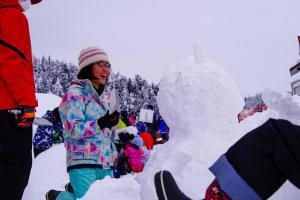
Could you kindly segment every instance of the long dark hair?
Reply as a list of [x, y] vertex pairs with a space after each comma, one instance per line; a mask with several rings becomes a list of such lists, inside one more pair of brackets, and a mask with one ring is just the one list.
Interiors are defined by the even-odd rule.
[[78, 79], [87, 79], [91, 80], [96, 78], [94, 77], [92, 72], [93, 66], [93, 64], [91, 64], [87, 66], [80, 70], [80, 71], [77, 76]]
[[[78, 79], [87, 79], [92, 80], [97, 78], [95, 77], [94, 77], [92, 72], [93, 66], [93, 64], [91, 64], [87, 66], [80, 70], [80, 71], [77, 76]], [[101, 95], [105, 88], [105, 85], [101, 85], [98, 90], [95, 88], [99, 96], [100, 95]]]

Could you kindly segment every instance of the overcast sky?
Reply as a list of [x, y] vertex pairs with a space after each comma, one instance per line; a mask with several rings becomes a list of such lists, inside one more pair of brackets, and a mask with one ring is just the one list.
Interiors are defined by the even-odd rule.
[[135, 74], [139, 74], [149, 81], [158, 82], [166, 68], [183, 59], [193, 51], [193, 46], [196, 42], [202, 44], [209, 58], [226, 69], [236, 81], [244, 95], [251, 95], [262, 90], [267, 87], [283, 92], [290, 90], [290, 81], [289, 68], [296, 64], [296, 60], [299, 58], [297, 37], [300, 33], [300, 0], [254, 0], [250, 1], [232, 0], [108, 0], [43, 0], [43, 2], [31, 8], [26, 14], [30, 24], [33, 52], [35, 56], [49, 55], [53, 58], [77, 64], [77, 58], [80, 50], [89, 46], [98, 46], [106, 50], [111, 60], [113, 70], [127, 76], [131, 77]]

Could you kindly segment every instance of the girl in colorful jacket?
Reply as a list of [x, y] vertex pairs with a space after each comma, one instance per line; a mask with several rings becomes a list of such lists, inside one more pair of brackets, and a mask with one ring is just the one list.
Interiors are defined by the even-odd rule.
[[111, 128], [117, 124], [119, 119], [119, 113], [116, 111], [109, 115], [109, 104], [107, 95], [103, 93], [106, 84], [110, 73], [110, 62], [107, 55], [103, 50], [96, 47], [93, 47], [82, 50], [79, 56], [79, 72], [77, 76], [78, 80], [72, 83], [69, 89], [64, 96], [59, 108], [61, 119], [64, 125], [64, 140], [66, 151], [67, 170], [69, 175], [71, 185], [74, 193], [51, 190], [46, 194], [46, 199], [69, 200], [74, 200], [83, 197], [93, 182], [100, 180], [107, 176], [113, 177], [113, 169], [117, 161], [117, 151], [113, 140], [114, 136]]

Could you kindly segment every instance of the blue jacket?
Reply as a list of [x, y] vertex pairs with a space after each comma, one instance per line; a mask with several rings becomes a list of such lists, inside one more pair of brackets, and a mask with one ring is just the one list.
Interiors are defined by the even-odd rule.
[[52, 111], [50, 111], [48, 110], [45, 115], [44, 115], [41, 117], [47, 120], [53, 124], [53, 126], [41, 126], [43, 125], [38, 126], [37, 130], [34, 136], [33, 143], [34, 150], [35, 149], [39, 151], [39, 153], [40, 153], [47, 150], [48, 149], [53, 145], [54, 141], [54, 139], [53, 138], [55, 133], [57, 133], [61, 139], [62, 143], [63, 141], [63, 125], [61, 121], [55, 121]]
[[138, 133], [141, 133], [146, 131], [147, 133], [148, 129], [145, 123], [140, 121], [136, 124], [136, 128], [138, 129]]
[[159, 131], [161, 135], [169, 133], [167, 131], [167, 126], [164, 120], [160, 120], [159, 122], [159, 126], [157, 131]]

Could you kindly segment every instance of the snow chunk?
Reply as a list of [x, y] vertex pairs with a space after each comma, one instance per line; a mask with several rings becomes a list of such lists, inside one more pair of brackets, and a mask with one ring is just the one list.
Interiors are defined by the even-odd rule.
[[[166, 70], [160, 82], [158, 98], [158, 104], [161, 114], [170, 128], [170, 139], [168, 143], [160, 146], [155, 146], [155, 151], [151, 155], [143, 174], [138, 178], [142, 185], [142, 199], [145, 200], [155, 199], [155, 191], [153, 181], [153, 177], [156, 172], [162, 169], [170, 170], [173, 174], [179, 185], [185, 193], [193, 199], [200, 199], [204, 194], [206, 188], [213, 178], [208, 168], [217, 157], [224, 153], [228, 146], [238, 139], [241, 135], [238, 127], [237, 115], [243, 106], [243, 100], [237, 86], [225, 70], [214, 63], [209, 61], [203, 56], [201, 47], [195, 45], [194, 55], [195, 61], [189, 60], [178, 64], [173, 67]], [[189, 187], [192, 185], [196, 187]]]
[[93, 183], [91, 187], [87, 193], [82, 200], [102, 199], [117, 200], [122, 200], [126, 199], [135, 200], [140, 200], [140, 193], [139, 195], [140, 186], [135, 179], [135, 176], [131, 175], [126, 175], [119, 179], [114, 179], [107, 177], [100, 181], [95, 181], [97, 182]]

